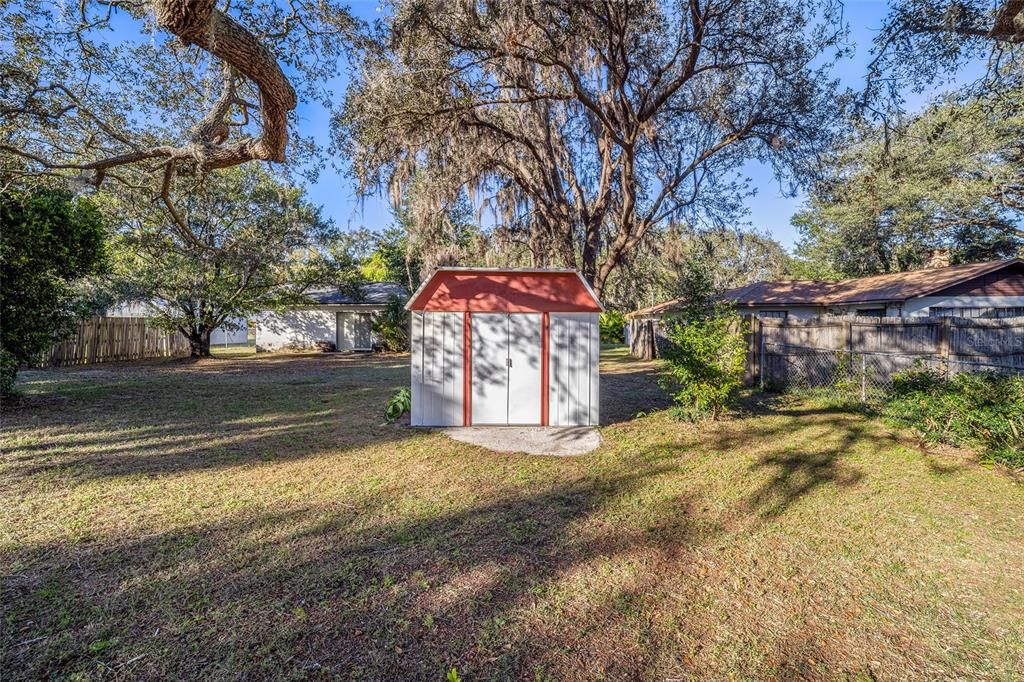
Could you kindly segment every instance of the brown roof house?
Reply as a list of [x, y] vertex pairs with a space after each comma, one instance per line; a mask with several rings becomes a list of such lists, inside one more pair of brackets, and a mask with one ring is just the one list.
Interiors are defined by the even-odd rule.
[[[1024, 260], [1014, 259], [953, 266], [927, 268], [909, 272], [880, 275], [834, 282], [803, 280], [762, 281], [724, 292], [722, 296], [736, 305], [739, 312], [767, 317], [810, 317], [827, 314], [883, 317], [948, 316], [975, 318], [996, 318], [1024, 316]], [[632, 319], [658, 319], [683, 308], [683, 301], [675, 299], [633, 312], [628, 317]]]

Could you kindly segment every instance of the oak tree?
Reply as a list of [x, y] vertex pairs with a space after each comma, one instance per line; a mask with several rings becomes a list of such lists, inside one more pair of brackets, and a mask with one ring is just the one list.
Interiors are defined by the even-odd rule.
[[387, 185], [396, 204], [407, 196], [406, 187], [416, 180], [410, 203], [416, 224], [430, 222], [464, 191], [503, 230], [530, 246], [534, 264], [578, 267], [600, 295], [614, 269], [658, 226], [675, 221], [722, 222], [733, 217], [743, 186], [733, 178], [746, 159], [759, 158], [789, 177], [808, 168], [825, 146], [840, 103], [828, 75], [829, 56], [843, 36], [829, 4], [805, 0], [699, 0], [628, 2], [515, 1], [497, 3], [397, 0], [359, 54], [360, 70], [335, 121], [338, 146], [352, 156], [354, 172], [365, 192]]
[[1024, 87], [1024, 0], [898, 0], [892, 6], [874, 42], [874, 56], [869, 65], [866, 85], [861, 102], [862, 109], [885, 120], [901, 108], [906, 88], [919, 92], [935, 85], [949, 85], [959, 76], [961, 67], [972, 61], [985, 60], [988, 67], [981, 80], [959, 85], [963, 94], [978, 94], [1011, 91]]
[[161, 200], [181, 234], [190, 240], [189, 224], [174, 202], [177, 179], [184, 176], [190, 187], [209, 172], [253, 161], [283, 163], [292, 150], [309, 151], [308, 141], [296, 141], [293, 132], [298, 99], [331, 101], [328, 79], [334, 75], [354, 24], [346, 9], [331, 0], [285, 0], [256, 3], [217, 3], [212, 0], [84, 0], [74, 3], [2, 3], [0, 9], [0, 174], [7, 178], [28, 174], [72, 175], [94, 187], [113, 182]]
[[831, 158], [830, 170], [814, 188], [806, 208], [793, 218], [803, 235], [798, 252], [822, 273], [849, 277], [918, 268], [934, 249], [948, 249], [954, 263], [990, 260], [1018, 254], [1024, 245], [1024, 91], [977, 97], [949, 97], [900, 125], [884, 124], [863, 127]]
[[286, 184], [257, 165], [224, 170], [180, 200], [182, 214], [188, 218], [188, 230], [195, 240], [184, 238], [163, 209], [142, 203], [108, 197], [104, 210], [113, 217], [122, 216], [114, 225], [109, 293], [115, 302], [137, 301], [160, 326], [183, 333], [189, 340], [193, 357], [209, 357], [211, 331], [262, 310], [301, 301], [303, 292], [310, 287], [336, 283], [341, 279], [330, 249], [336, 230], [304, 196], [302, 190]]

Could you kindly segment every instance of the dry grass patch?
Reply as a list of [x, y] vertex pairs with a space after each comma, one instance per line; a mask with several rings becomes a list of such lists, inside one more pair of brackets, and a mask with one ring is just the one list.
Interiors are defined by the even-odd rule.
[[875, 420], [800, 404], [783, 405], [711, 426], [692, 427], [657, 409], [653, 369], [612, 350], [603, 376], [604, 446], [592, 455], [567, 459], [494, 454], [431, 432], [382, 425], [382, 404], [408, 376], [405, 358], [330, 355], [246, 357], [199, 362], [24, 373], [25, 404], [3, 413], [0, 543], [3, 583], [2, 661], [5, 679], [69, 676], [104, 678], [350, 677], [372, 679], [440, 679], [454, 665], [466, 679], [654, 679], [665, 677], [856, 679], [1019, 678], [1024, 664], [1024, 493], [1017, 483], [971, 463], [926, 454]]

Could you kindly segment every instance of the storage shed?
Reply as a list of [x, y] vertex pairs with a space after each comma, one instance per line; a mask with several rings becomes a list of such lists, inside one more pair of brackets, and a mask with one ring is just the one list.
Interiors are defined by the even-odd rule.
[[578, 426], [599, 424], [599, 314], [603, 308], [586, 281], [575, 270], [456, 268], [443, 268], [436, 271], [413, 295], [406, 307], [411, 311], [412, 399], [411, 424], [425, 426], [520, 425]]

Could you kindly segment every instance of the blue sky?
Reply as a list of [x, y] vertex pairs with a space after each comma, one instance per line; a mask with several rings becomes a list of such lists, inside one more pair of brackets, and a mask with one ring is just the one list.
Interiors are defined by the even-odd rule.
[[[308, 187], [312, 202], [322, 205], [325, 214], [333, 219], [342, 228], [353, 229], [364, 227], [377, 231], [391, 224], [392, 218], [386, 196], [357, 197], [351, 178], [329, 166], [323, 170], [318, 181]], [[746, 201], [751, 225], [768, 233], [789, 249], [794, 245], [799, 236], [790, 223], [790, 218], [803, 202], [801, 195], [787, 197], [769, 168], [756, 162], [745, 165], [744, 172], [757, 192]], [[856, 48], [851, 55], [837, 64], [834, 73], [845, 87], [861, 88], [870, 57], [871, 43], [888, 11], [888, 3], [881, 1], [847, 0], [843, 13], [850, 27], [850, 40]], [[318, 105], [303, 104], [298, 109], [300, 134], [312, 136], [325, 146], [329, 143], [329, 113]], [[378, 15], [377, 1], [350, 3], [353, 13], [369, 21]], [[922, 106], [928, 96], [908, 97], [910, 106]], [[334, 90], [340, 95], [344, 90], [346, 79], [340, 75]]]

